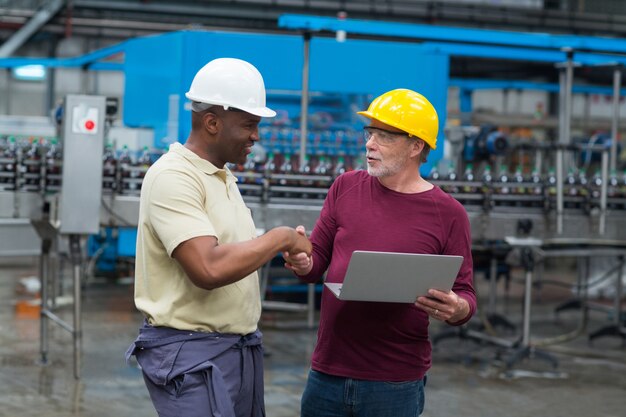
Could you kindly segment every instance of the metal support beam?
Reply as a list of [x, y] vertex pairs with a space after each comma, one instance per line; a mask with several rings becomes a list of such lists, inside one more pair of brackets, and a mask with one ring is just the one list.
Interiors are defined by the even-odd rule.
[[[563, 231], [563, 181], [564, 177], [563, 156], [563, 150], [561, 146], [557, 146], [555, 166], [556, 166], [556, 202], [557, 234], [561, 234]], [[564, 141], [564, 127], [565, 109], [565, 70], [559, 67], [559, 81], [560, 87], [558, 99], [559, 123], [558, 136], [558, 144], [561, 145]]]
[[421, 24], [412, 24], [393, 22], [384, 22], [373, 20], [344, 19], [316, 16], [291, 14], [283, 14], [278, 21], [278, 27], [295, 30], [336, 32], [342, 30], [348, 33], [412, 39], [440, 42], [457, 42], [461, 40], [465, 43], [479, 45], [498, 45], [510, 47], [543, 49], [548, 50], [562, 50], [567, 47], [580, 51], [591, 51], [605, 53], [616, 53], [621, 54], [626, 48], [626, 40], [615, 38], [537, 33], [526, 33], [498, 30], [492, 30]]
[[38, 30], [63, 8], [66, 0], [51, 0], [41, 6], [39, 10], [33, 15], [29, 21], [25, 24], [6, 41], [0, 48], [0, 58], [9, 57], [17, 50]]
[[[477, 90], [500, 89], [534, 90], [558, 93], [560, 88], [558, 83], [547, 83], [518, 80], [465, 78], [450, 78], [449, 85], [455, 87], [471, 91]], [[615, 91], [613, 86], [584, 85], [580, 84], [572, 86], [572, 93], [587, 94], [613, 95]], [[620, 95], [626, 96], [626, 88], [619, 88]]]
[[599, 231], [600, 235], [604, 236], [606, 229], [606, 218], [608, 190], [608, 182], [609, 178], [608, 171], [608, 158], [607, 151], [606, 147], [602, 150], [601, 163], [601, 179], [602, 183], [601, 185], [600, 208]]
[[573, 50], [567, 50], [567, 60], [565, 72], [565, 94], [564, 98], [565, 110], [565, 118], [564, 120], [565, 124], [563, 127], [564, 132], [563, 143], [566, 144], [571, 144], [571, 128], [572, 102], [573, 71], [574, 70], [573, 55]]
[[309, 88], [309, 70], [310, 50], [311, 32], [305, 32], [304, 34], [302, 82], [301, 108], [300, 127], [300, 145], [299, 166], [301, 167], [305, 165], [307, 137], [308, 114]]
[[574, 65], [573, 60], [573, 49], [567, 48], [563, 50], [566, 52], [568, 58], [563, 68], [559, 68], [559, 79], [560, 83], [559, 100], [559, 144], [556, 154], [556, 170], [557, 208], [556, 212], [557, 216], [557, 234], [563, 234], [563, 229], [564, 200], [563, 195], [564, 191], [563, 187], [564, 179], [564, 152], [563, 147], [571, 142], [570, 124], [571, 124], [573, 69]]
[[616, 166], [617, 160], [617, 152], [618, 130], [620, 107], [621, 70], [621, 66], [616, 66], [614, 70], [613, 85], [613, 113], [611, 131], [610, 165], [611, 173], [618, 167]]

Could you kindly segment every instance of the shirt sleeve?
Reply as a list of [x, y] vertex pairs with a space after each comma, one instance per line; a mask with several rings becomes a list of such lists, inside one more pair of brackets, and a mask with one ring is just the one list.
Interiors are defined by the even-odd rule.
[[464, 259], [452, 288], [457, 295], [467, 301], [470, 309], [469, 314], [463, 319], [457, 322], [451, 323], [447, 323], [455, 326], [464, 324], [475, 314], [477, 306], [476, 295], [473, 283], [473, 262], [471, 250], [471, 232], [469, 220], [464, 208], [454, 199], [454, 213], [450, 216], [451, 220], [444, 249], [444, 254], [449, 255], [461, 255]]
[[152, 183], [148, 195], [148, 219], [154, 231], [170, 256], [177, 246], [189, 239], [201, 236], [216, 236], [215, 229], [208, 216], [204, 204], [205, 192], [201, 184], [195, 179], [186, 174], [172, 170], [159, 173]]
[[311, 240], [313, 249], [312, 253], [313, 267], [309, 274], [302, 276], [297, 276], [304, 281], [311, 283], [317, 282], [324, 274], [328, 268], [332, 255], [334, 241], [336, 232], [335, 205], [338, 193], [339, 185], [342, 179], [340, 176], [331, 186], [328, 193], [319, 217], [311, 234], [310, 240]]

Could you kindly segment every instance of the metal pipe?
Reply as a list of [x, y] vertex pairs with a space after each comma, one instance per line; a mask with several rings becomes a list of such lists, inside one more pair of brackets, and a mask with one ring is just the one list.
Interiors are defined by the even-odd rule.
[[558, 149], [556, 153], [556, 184], [557, 214], [557, 234], [563, 234], [563, 223], [564, 201], [564, 187], [563, 180], [564, 182], [563, 167], [563, 149]]
[[563, 167], [563, 151], [559, 146], [565, 142], [564, 120], [565, 118], [565, 71], [560, 67], [559, 72], [559, 132], [558, 145], [555, 157], [556, 173], [556, 200], [557, 234], [561, 234], [563, 231], [563, 182], [564, 178]]
[[81, 264], [74, 264], [74, 318], [73, 323], [74, 331], [73, 335], [74, 349], [74, 375], [75, 379], [80, 379], [81, 361], [82, 328], [81, 319]]
[[[585, 259], [584, 267], [585, 267], [583, 276], [585, 285], [581, 292], [581, 301], [583, 306], [586, 306], [588, 301], [589, 295], [588, 283], [590, 272], [590, 267], [591, 259], [588, 255]], [[581, 334], [585, 331], [587, 326], [589, 315], [589, 308], [582, 307], [581, 315], [580, 334]]]
[[310, 50], [311, 32], [305, 32], [303, 36], [304, 37], [303, 52], [302, 88], [301, 101], [300, 133], [301, 134], [300, 143], [299, 165], [301, 168], [305, 164], [307, 136], [308, 114], [309, 88], [309, 70]]
[[[525, 277], [524, 300], [523, 320], [523, 324], [522, 339], [521, 346], [524, 347], [530, 346], [530, 324], [531, 302], [531, 296], [533, 276], [532, 266], [526, 266]], [[527, 248], [524, 248], [523, 251], [529, 251], [525, 256], [533, 257], [530, 253], [531, 249]]]
[[82, 326], [81, 321], [81, 258], [80, 235], [74, 234], [69, 235], [71, 257], [73, 265], [73, 294], [74, 292], [73, 327], [74, 365], [74, 375], [75, 379], [80, 379], [81, 361]]
[[40, 257], [40, 266], [39, 270], [40, 276], [41, 293], [40, 318], [40, 360], [42, 364], [47, 364], [48, 346], [48, 325], [46, 313], [48, 305], [48, 296], [49, 298], [48, 289], [48, 264], [47, 260], [48, 256], [46, 239], [42, 239], [42, 251]]
[[567, 53], [567, 59], [564, 70], [559, 73], [560, 89], [560, 96], [559, 139], [559, 147], [556, 154], [557, 204], [557, 234], [563, 234], [563, 208], [564, 157], [563, 145], [568, 145], [571, 141], [570, 124], [571, 120], [573, 72], [573, 51], [570, 47], [562, 50]]
[[565, 144], [571, 144], [571, 126], [572, 102], [573, 74], [573, 51], [569, 48], [566, 50], [567, 54], [565, 84], [565, 114], [564, 123], [565, 121], [564, 130], [564, 138]]
[[59, 280], [59, 276], [58, 255], [56, 247], [53, 242], [53, 246], [51, 250], [51, 254], [48, 263], [50, 287], [49, 293], [49, 297], [52, 301], [50, 307], [51, 309], [55, 309], [57, 306], [58, 290]]
[[564, 113], [565, 106], [564, 102], [565, 96], [565, 72], [563, 68], [557, 65], [558, 70], [559, 84], [558, 107], [558, 128], [559, 126], [558, 135], [558, 143], [564, 143], [564, 134], [563, 127], [565, 123], [564, 120], [565, 111]]
[[13, 91], [14, 83], [11, 78], [11, 69], [6, 67], [5, 75], [6, 95], [4, 100], [2, 100], [6, 102], [5, 113], [3, 114], [9, 115], [13, 114], [12, 113]]
[[46, 309], [42, 311], [42, 314], [46, 316], [46, 318], [52, 321], [56, 324], [57, 324], [62, 328], [72, 334], [74, 333], [74, 328], [69, 324], [57, 315], [51, 311], [47, 309]]
[[625, 259], [623, 255], [619, 257], [619, 267], [617, 271], [615, 291], [614, 308], [613, 321], [618, 330], [621, 328], [622, 314], [621, 305], [623, 285], [622, 276], [623, 278]]
[[617, 157], [617, 151], [618, 129], [620, 106], [621, 71], [621, 67], [619, 65], [615, 67], [613, 75], [613, 113], [611, 129], [611, 141], [610, 164], [610, 168], [611, 172], [616, 169]]
[[[49, 114], [54, 107], [55, 99], [55, 69], [52, 67], [48, 67], [45, 69], [46, 73], [46, 92], [43, 111], [43, 114]], [[49, 45], [48, 54], [49, 57], [54, 57], [56, 48], [56, 38], [52, 37], [48, 44]]]
[[602, 151], [601, 158], [601, 182], [600, 211], [599, 234], [604, 236], [606, 229], [606, 214], [607, 204], [608, 182], [608, 157], [607, 150], [606, 148]]

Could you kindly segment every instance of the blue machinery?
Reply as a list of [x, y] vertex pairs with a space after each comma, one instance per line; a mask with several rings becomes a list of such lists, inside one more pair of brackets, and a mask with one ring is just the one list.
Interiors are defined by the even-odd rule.
[[[568, 144], [572, 92], [613, 94], [616, 111], [611, 136], [616, 138], [619, 97], [624, 93], [621, 89], [621, 67], [626, 61], [626, 40], [591, 37], [510, 32], [296, 15], [282, 15], [278, 23], [280, 27], [300, 32], [303, 36], [186, 31], [134, 39], [78, 57], [61, 59], [10, 58], [0, 60], [0, 67], [10, 68], [28, 64], [39, 64], [50, 68], [77, 67], [86, 69], [123, 71], [125, 75], [124, 122], [127, 126], [152, 128], [155, 132], [155, 148], [164, 148], [171, 142], [184, 139], [189, 133], [190, 112], [183, 97], [196, 70], [210, 59], [223, 56], [239, 57], [255, 64], [264, 75], [270, 104], [279, 110], [279, 117], [262, 125], [262, 142], [271, 153], [299, 155], [301, 165], [306, 153], [353, 157], [362, 152], [359, 132], [364, 121], [353, 114], [356, 110], [364, 108], [375, 95], [400, 86], [415, 89], [425, 94], [440, 111], [440, 127], [444, 127], [448, 86], [459, 86], [462, 111], [471, 111], [471, 92], [477, 89], [492, 88], [537, 89], [561, 93], [559, 144]], [[519, 81], [449, 79], [450, 56], [456, 56], [553, 63], [560, 72], [560, 85]], [[586, 66], [611, 65], [615, 68], [614, 87], [572, 86], [574, 64]], [[349, 39], [341, 42], [324, 35], [344, 31], [349, 35], [374, 36], [384, 40]], [[442, 158], [443, 146], [439, 146], [422, 169], [423, 174], [430, 172], [432, 164]], [[609, 168], [616, 167], [616, 141], [611, 141]], [[557, 157], [557, 175], [563, 183], [563, 162]], [[124, 54], [123, 62], [108, 60]], [[556, 212], [563, 213], [561, 200]], [[446, 140], [440, 132], [439, 144]]]
[[[462, 56], [560, 64], [571, 61], [581, 65], [592, 66], [626, 63], [626, 40], [591, 37], [537, 34], [344, 19], [297, 15], [283, 15], [278, 22], [280, 27], [304, 32], [305, 36], [230, 33], [218, 32], [181, 32], [135, 39], [76, 58], [56, 59], [13, 58], [0, 60], [0, 67], [14, 67], [27, 64], [39, 64], [49, 67], [80, 67], [92, 70], [122, 70], [126, 77], [124, 121], [127, 126], [151, 127], [155, 129], [156, 147], [164, 147], [163, 137], [171, 141], [185, 138], [188, 132], [189, 111], [180, 98], [175, 109], [170, 106], [169, 96], [183, 97], [194, 73], [202, 64], [215, 57], [234, 56], [253, 62], [264, 75], [272, 104], [280, 109], [284, 107], [290, 120], [301, 121], [299, 101], [301, 95], [308, 95], [314, 114], [316, 97], [324, 94], [341, 96], [340, 104], [345, 105], [345, 95], [366, 95], [357, 104], [367, 103], [369, 98], [391, 88], [402, 86], [419, 90], [432, 100], [438, 109], [445, 109], [447, 86], [459, 86], [464, 96], [462, 110], [472, 110], [467, 93], [476, 89], [491, 88], [539, 89], [553, 91], [562, 89], [558, 85], [515, 81], [449, 79], [449, 56]], [[312, 34], [338, 32], [383, 37], [385, 41], [369, 41], [349, 39], [344, 43]], [[574, 86], [572, 91], [614, 93], [610, 87]], [[108, 57], [123, 53], [125, 57], [124, 63], [104, 61]], [[358, 128], [358, 120], [332, 119]], [[435, 152], [432, 159], [439, 159], [442, 154]], [[338, 109], [346, 115], [352, 109]], [[172, 123], [178, 125], [172, 136]], [[417, 43], [406, 43], [407, 39], [414, 39]], [[441, 112], [443, 126], [446, 115]]]
[[[419, 45], [378, 41], [355, 41], [340, 43], [328, 38], [314, 38], [310, 40], [294, 35], [260, 35], [198, 32], [181, 32], [150, 38], [135, 39], [127, 43], [125, 68], [126, 80], [124, 122], [129, 126], [146, 125], [155, 128], [155, 138], [166, 137], [169, 96], [183, 97], [195, 72], [207, 61], [222, 56], [231, 56], [247, 60], [254, 64], [264, 76], [270, 103], [279, 110], [280, 117], [272, 122], [297, 131], [301, 146], [314, 141], [309, 134], [316, 133], [311, 121], [322, 119], [321, 124], [326, 120], [331, 128], [344, 131], [349, 138], [351, 130], [359, 130], [364, 121], [354, 117], [354, 111], [369, 102], [371, 98], [387, 90], [401, 86], [421, 91], [439, 108], [445, 108], [448, 80], [448, 56], [425, 51]], [[184, 100], [179, 99], [177, 105], [178, 115], [177, 138], [184, 139], [189, 133], [190, 112]], [[434, 154], [434, 159], [441, 158], [441, 149]], [[309, 107], [310, 111], [302, 110], [301, 103]], [[306, 121], [306, 131], [302, 131], [302, 121]], [[441, 116], [441, 128], [445, 122], [445, 115]], [[303, 77], [304, 67], [310, 75]]]
[[[28, 64], [39, 64], [50, 68], [77, 67], [93, 70], [117, 70], [125, 73], [124, 122], [127, 126], [152, 128], [155, 132], [155, 147], [164, 148], [168, 143], [185, 138], [189, 132], [190, 112], [182, 98], [198, 68], [212, 58], [230, 56], [246, 59], [256, 65], [264, 75], [270, 104], [279, 110], [279, 117], [264, 126], [263, 144], [276, 154], [298, 154], [301, 165], [306, 153], [355, 156], [363, 149], [358, 134], [364, 121], [353, 115], [354, 111], [363, 108], [376, 94], [400, 86], [415, 89], [425, 94], [440, 111], [440, 127], [444, 127], [448, 86], [459, 86], [462, 111], [471, 111], [471, 91], [484, 88], [538, 89], [561, 92], [559, 144], [569, 144], [569, 124], [572, 92], [609, 93], [613, 94], [615, 113], [610, 137], [616, 137], [619, 99], [621, 95], [621, 68], [626, 62], [626, 40], [584, 36], [539, 34], [333, 18], [299, 15], [282, 15], [278, 23], [280, 27], [300, 32], [303, 36], [187, 31], [134, 39], [78, 57], [61, 59], [9, 58], [0, 60], [0, 67], [10, 68]], [[560, 85], [510, 81], [449, 79], [450, 56], [456, 56], [553, 63], [560, 73]], [[615, 67], [613, 87], [572, 86], [574, 65], [590, 66], [609, 65]], [[361, 36], [374, 36], [384, 40], [349, 39], [340, 43], [331, 37], [317, 36], [339, 32]], [[608, 168], [616, 169], [616, 141], [612, 140]], [[563, 182], [563, 163], [560, 156], [556, 158], [558, 184]], [[430, 162], [442, 158], [443, 145], [431, 154]], [[124, 62], [112, 62], [107, 59], [124, 53]], [[423, 175], [431, 170], [432, 162], [423, 165]], [[440, 132], [439, 144], [446, 140]], [[563, 211], [561, 201], [557, 212]]]

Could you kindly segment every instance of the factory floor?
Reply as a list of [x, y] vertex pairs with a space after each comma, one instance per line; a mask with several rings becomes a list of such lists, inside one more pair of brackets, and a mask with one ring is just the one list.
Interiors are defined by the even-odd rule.
[[[83, 329], [84, 333], [82, 379], [76, 381], [73, 376], [71, 339], [69, 333], [57, 326], [52, 326], [48, 366], [38, 364], [39, 338], [39, 320], [34, 314], [16, 309], [16, 304], [30, 296], [22, 285], [28, 277], [37, 275], [37, 258], [0, 259], [0, 416], [22, 417], [39, 416], [54, 417], [77, 416], [102, 417], [156, 417], [138, 367], [124, 364], [124, 350], [134, 338], [141, 319], [132, 302], [132, 280], [91, 279], [84, 289]], [[512, 351], [456, 337], [442, 339], [437, 343], [426, 389], [426, 409], [422, 416], [514, 417], [539, 416], [564, 417], [587, 416], [626, 416], [626, 347], [619, 337], [602, 337], [589, 344], [586, 338], [590, 332], [610, 323], [611, 313], [591, 310], [586, 330], [573, 339], [544, 347], [559, 363], [556, 369], [538, 355], [517, 363], [508, 371], [504, 365]], [[268, 353], [265, 359], [266, 405], [267, 417], [293, 417], [299, 415], [299, 402], [317, 332], [304, 326], [306, 317], [303, 313], [264, 311], [261, 324]], [[533, 338], [561, 335], [576, 329], [580, 316], [580, 310], [563, 311], [556, 317], [552, 309], [571, 296], [569, 288], [544, 285], [534, 292], [531, 331]], [[494, 328], [512, 341], [519, 334], [523, 288], [523, 271], [515, 271], [505, 304], [502, 285], [499, 286], [499, 308], [518, 328], [514, 331]], [[567, 267], [558, 273], [558, 278], [574, 281], [575, 271]], [[486, 295], [487, 283], [481, 275], [475, 279], [480, 293]], [[59, 315], [70, 320], [69, 307], [59, 309]], [[432, 325], [431, 334], [437, 334], [444, 326]]]

